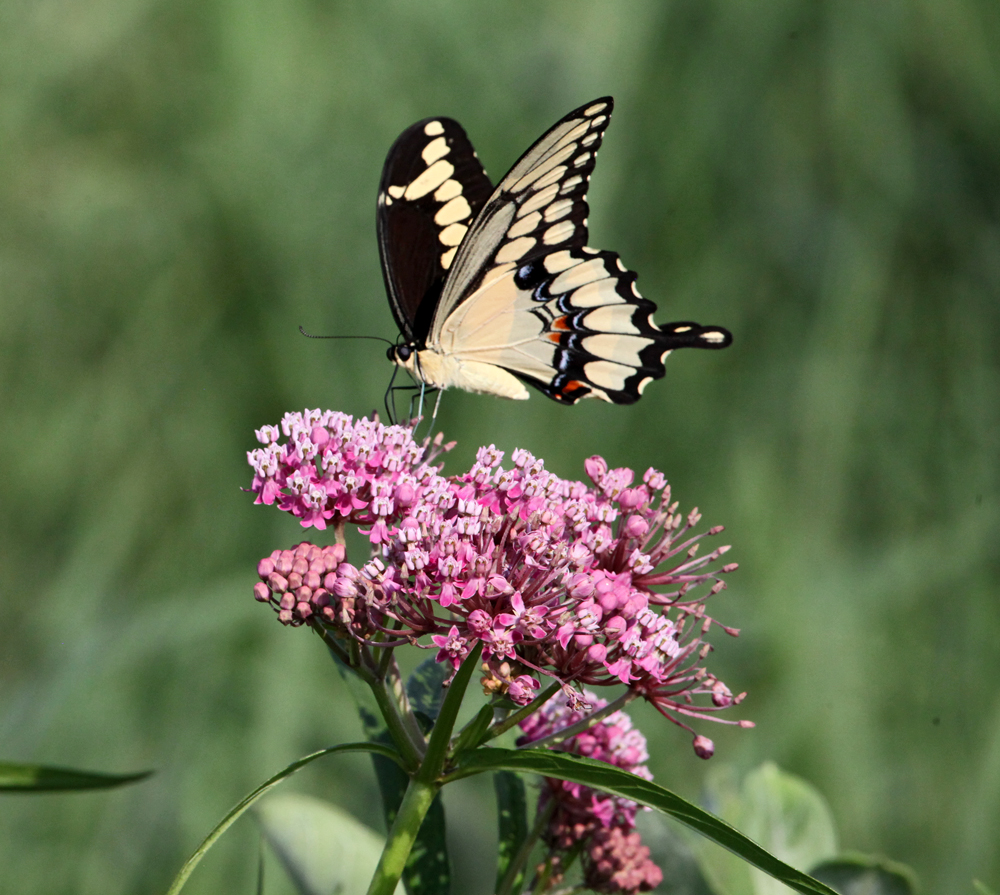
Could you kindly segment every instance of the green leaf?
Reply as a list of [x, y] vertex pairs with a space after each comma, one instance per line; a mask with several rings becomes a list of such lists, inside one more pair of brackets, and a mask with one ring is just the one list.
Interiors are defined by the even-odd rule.
[[493, 720], [494, 714], [493, 706], [484, 705], [477, 714], [460, 733], [455, 744], [453, 751], [456, 756], [465, 751], [475, 748], [482, 740]]
[[[294, 793], [270, 796], [255, 809], [267, 841], [279, 858], [301, 895], [365, 895], [384, 846], [385, 838], [369, 828], [335, 805], [309, 796]], [[400, 884], [395, 895], [402, 895], [403, 888]]]
[[[832, 814], [824, 797], [809, 782], [785, 772], [772, 762], [767, 762], [748, 774], [741, 783], [732, 769], [722, 766], [709, 776], [707, 783], [707, 804], [716, 814], [784, 862], [804, 871], [837, 854], [837, 838]], [[785, 891], [780, 883], [731, 856], [703, 846], [697, 849], [703, 870], [715, 889], [727, 895], [782, 895]]]
[[797, 891], [817, 895], [834, 895], [833, 890], [804, 873], [784, 863], [725, 822], [666, 789], [608, 764], [557, 751], [528, 749], [516, 750], [492, 748], [481, 748], [463, 755], [451, 779], [488, 771], [504, 770], [534, 773], [579, 783], [630, 799], [669, 814]]
[[0, 791], [21, 792], [44, 792], [101, 789], [111, 788], [139, 781], [150, 776], [154, 772], [150, 771], [119, 775], [32, 764], [0, 762]]
[[905, 865], [874, 857], [861, 855], [844, 855], [822, 863], [812, 869], [811, 873], [842, 895], [914, 895], [917, 889], [916, 877], [913, 871]]
[[689, 830], [668, 816], [654, 811], [640, 811], [636, 817], [636, 827], [642, 838], [642, 843], [650, 849], [650, 857], [663, 873], [663, 881], [657, 891], [668, 892], [672, 895], [714, 895], [713, 890], [702, 872], [697, 859], [691, 847], [691, 840], [698, 838]]
[[[506, 771], [498, 771], [493, 776], [498, 815], [498, 858], [495, 891], [498, 891], [511, 862], [517, 854], [529, 833], [526, 796], [523, 780], [516, 774]], [[523, 878], [523, 871], [514, 881], [510, 891], [519, 892]]]
[[233, 807], [207, 836], [177, 874], [166, 895], [175, 895], [181, 890], [193, 871], [207, 852], [235, 821], [261, 797], [295, 772], [318, 758], [335, 753], [365, 751], [379, 754], [396, 761], [401, 762], [400, 756], [391, 749], [380, 744], [370, 743], [348, 743], [314, 752], [294, 762], [256, 788]]
[[[450, 891], [451, 867], [447, 849], [445, 811], [439, 794], [432, 804], [422, 824], [403, 873], [403, 881], [409, 895], [447, 895]], [[391, 737], [371, 692], [355, 673], [338, 661], [337, 664], [356, 704], [365, 734], [373, 741], [387, 744], [391, 742]], [[409, 783], [409, 778], [405, 770], [373, 753], [372, 759], [382, 801], [387, 830], [391, 828]]]
[[406, 685], [406, 692], [414, 710], [422, 713], [433, 721], [437, 718], [445, 695], [443, 684], [451, 668], [445, 663], [439, 663], [432, 656], [419, 665], [410, 676]]

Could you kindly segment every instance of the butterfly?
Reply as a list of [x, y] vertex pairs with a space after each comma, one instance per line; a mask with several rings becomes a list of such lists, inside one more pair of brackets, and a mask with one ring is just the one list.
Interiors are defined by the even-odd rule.
[[389, 303], [402, 338], [388, 350], [389, 359], [409, 372], [415, 381], [440, 390], [453, 387], [515, 399], [529, 398], [526, 382], [563, 405], [591, 396], [618, 404], [633, 404], [651, 381], [664, 376], [664, 358], [677, 348], [724, 348], [733, 341], [723, 327], [681, 322], [658, 326], [651, 317], [657, 306], [637, 293], [635, 273], [627, 269], [616, 253], [587, 247], [588, 183], [614, 105], [611, 97], [602, 97], [577, 108], [558, 121], [526, 151], [494, 188], [462, 127], [451, 118], [428, 118], [407, 128], [390, 148], [382, 173], [377, 206], [378, 244]]

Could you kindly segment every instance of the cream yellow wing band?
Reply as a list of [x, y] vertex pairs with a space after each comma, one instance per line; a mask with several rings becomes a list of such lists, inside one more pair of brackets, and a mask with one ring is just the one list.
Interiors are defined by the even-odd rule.
[[502, 368], [487, 363], [459, 359], [453, 356], [446, 356], [429, 349], [411, 353], [405, 362], [396, 362], [405, 368], [415, 380], [439, 389], [458, 388], [475, 393], [488, 394], [516, 400], [525, 400], [529, 398], [529, 392], [523, 383], [516, 377]]

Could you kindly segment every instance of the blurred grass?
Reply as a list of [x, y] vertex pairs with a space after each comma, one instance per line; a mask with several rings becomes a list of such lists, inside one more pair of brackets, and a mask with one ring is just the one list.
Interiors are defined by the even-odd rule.
[[[386, 149], [401, 129], [427, 114], [449, 114], [463, 122], [494, 179], [548, 126], [577, 103], [611, 92], [618, 104], [592, 190], [592, 244], [621, 251], [665, 320], [690, 318], [731, 327], [737, 343], [725, 354], [680, 354], [637, 407], [559, 407], [537, 395], [525, 405], [450, 392], [441, 409], [445, 434], [460, 440], [449, 466], [459, 470], [480, 443], [527, 446], [563, 475], [580, 475], [582, 458], [599, 451], [614, 464], [664, 468], [684, 506], [699, 503], [709, 523], [725, 522], [742, 568], [714, 610], [745, 634], [719, 646], [715, 666], [734, 688], [747, 688], [756, 731], [713, 731], [720, 759], [748, 768], [767, 757], [814, 782], [832, 801], [845, 848], [881, 852], [914, 865], [929, 891], [966, 892], [971, 878], [1000, 881], [1000, 638], [997, 457], [1000, 444], [1000, 7], [984, 0], [714, 2], [354, 3], [326, 0], [43, 0], [0, 5], [0, 613], [0, 755], [118, 772], [157, 767], [154, 781], [113, 794], [5, 798], [0, 809], [0, 864], [6, 886], [21, 893], [158, 892], [215, 820], [247, 789], [302, 753], [359, 734], [343, 688], [314, 638], [280, 628], [249, 596], [257, 557], [300, 538], [300, 529], [242, 495], [253, 428], [308, 405], [363, 413], [380, 406], [390, 367], [373, 343], [306, 343], [296, 331], [393, 336], [374, 241], [374, 195]], [[338, 802], [378, 829], [375, 789], [365, 759], [339, 757], [295, 784]], [[453, 796], [461, 892], [485, 892], [492, 825], [480, 822], [483, 789]], [[197, 871], [192, 892], [247, 892], [255, 874], [255, 832], [247, 822]], [[694, 797], [702, 771], [683, 736], [640, 708], [658, 780]]]

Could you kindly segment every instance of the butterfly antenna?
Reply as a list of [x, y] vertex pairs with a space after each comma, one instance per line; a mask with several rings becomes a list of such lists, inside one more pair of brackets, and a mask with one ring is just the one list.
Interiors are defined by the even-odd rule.
[[356, 339], [381, 341], [391, 345], [395, 344], [391, 341], [381, 337], [350, 335], [318, 335], [307, 333], [301, 325], [298, 328], [301, 334], [306, 337], [316, 339]]

